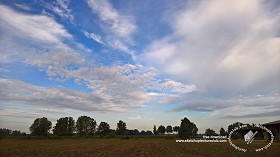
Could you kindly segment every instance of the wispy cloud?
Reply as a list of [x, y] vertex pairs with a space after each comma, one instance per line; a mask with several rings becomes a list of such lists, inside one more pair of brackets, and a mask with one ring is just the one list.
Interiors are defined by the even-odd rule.
[[[51, 11], [55, 14], [61, 17], [61, 18], [69, 20], [72, 24], [75, 24], [74, 20], [74, 16], [73, 16], [72, 11], [73, 10], [69, 9], [69, 6], [70, 0], [58, 0], [51, 2], [53, 3], [46, 2], [43, 0], [39, 2], [42, 3], [43, 7]], [[49, 13], [44, 10], [42, 11], [46, 14], [51, 14]]]
[[107, 0], [102, 1], [94, 0], [87, 0], [87, 2], [93, 13], [97, 15], [100, 19], [100, 26], [103, 31], [105, 35], [105, 37], [104, 38], [107, 44], [115, 49], [125, 52], [132, 53], [129, 49], [128, 43], [130, 43], [132, 39], [132, 35], [137, 29], [137, 27], [134, 21], [133, 17], [123, 14], [119, 12], [115, 9], [113, 7]]
[[25, 4], [16, 3], [15, 6], [24, 10], [29, 11], [32, 9], [27, 5]]
[[97, 42], [101, 44], [104, 44], [102, 40], [100, 35], [92, 33], [86, 32], [88, 31], [83, 31], [84, 35], [88, 38], [92, 39]]
[[125, 38], [129, 38], [132, 33], [136, 31], [136, 27], [132, 18], [127, 15], [123, 15], [121, 14], [116, 10], [113, 7], [107, 0], [100, 1], [96, 0], [88, 0], [87, 2], [94, 13], [98, 14], [98, 15], [103, 23], [106, 30], [106, 31], [109, 30], [111, 34], [112, 33], [118, 37]]

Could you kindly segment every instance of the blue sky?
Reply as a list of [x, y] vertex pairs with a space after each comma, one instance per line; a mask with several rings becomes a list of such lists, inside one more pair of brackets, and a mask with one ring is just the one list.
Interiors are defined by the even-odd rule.
[[61, 0], [54, 1], [40, 0], [26, 0], [17, 1], [0, 1], [0, 91], [0, 127], [23, 130], [28, 133], [28, 128], [36, 118], [45, 116], [51, 120], [54, 126], [57, 119], [64, 116], [71, 116], [76, 119], [83, 114], [92, 117], [98, 122], [107, 121], [114, 129], [119, 119], [125, 121], [129, 129], [152, 130], [153, 125], [179, 125], [182, 117], [186, 116], [197, 125], [200, 133], [204, 132], [206, 128], [212, 128], [218, 131], [220, 127], [226, 127], [230, 124], [237, 121], [248, 123], [262, 123], [279, 119], [280, 111], [280, 32], [279, 28], [280, 18], [279, 2], [275, 1], [249, 0], [225, 1], [221, 0], [203, 1], [184, 0], [139, 1], [135, 0], [129, 1], [125, 0], [111, 1], [85, 0], [81, 1]]

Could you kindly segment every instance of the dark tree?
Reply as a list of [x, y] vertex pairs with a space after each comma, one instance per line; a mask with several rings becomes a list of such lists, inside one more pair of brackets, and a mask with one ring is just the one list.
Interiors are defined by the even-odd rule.
[[29, 128], [32, 135], [43, 136], [45, 136], [49, 134], [49, 130], [51, 129], [52, 125], [51, 121], [50, 121], [45, 117], [41, 118], [37, 118], [34, 122], [30, 127], [31, 128]]
[[206, 128], [205, 135], [209, 136], [213, 136], [217, 135], [214, 130], [213, 130], [209, 128], [207, 130]]
[[227, 134], [225, 130], [223, 129], [225, 128], [221, 128], [219, 132], [220, 132], [220, 136], [226, 136]]
[[163, 134], [164, 134], [166, 130], [164, 126], [162, 125], [160, 125], [158, 129], [158, 133]]
[[72, 117], [65, 117], [58, 119], [56, 124], [53, 130], [53, 132], [55, 135], [62, 136], [69, 136], [73, 135], [75, 128], [75, 122]]
[[15, 136], [20, 136], [21, 134], [20, 130], [14, 130], [13, 132], [12, 130], [12, 135]]
[[140, 135], [146, 135], [146, 133], [143, 129], [140, 133]]
[[98, 134], [102, 135], [103, 136], [108, 135], [110, 131], [110, 127], [108, 123], [104, 122], [101, 122], [99, 125], [97, 130]]
[[139, 135], [141, 133], [137, 130], [139, 129], [134, 129], [133, 131], [133, 135]]
[[229, 133], [235, 128], [240, 127], [244, 124], [240, 122], [236, 122], [228, 126], [228, 133]]
[[0, 136], [7, 136], [12, 134], [12, 130], [4, 128], [1, 128], [0, 131]]
[[126, 130], [126, 123], [124, 123], [124, 122], [120, 120], [117, 124], [116, 134], [119, 135], [123, 135]]
[[166, 132], [168, 133], [172, 133], [173, 131], [172, 126], [170, 125], [166, 127]]
[[173, 129], [174, 132], [179, 132], [180, 127], [178, 126], [174, 126]]
[[179, 136], [182, 138], [195, 137], [197, 134], [198, 129], [195, 124], [191, 122], [190, 122], [186, 117], [182, 119], [181, 122], [179, 130]]
[[146, 133], [146, 135], [153, 135], [152, 131], [147, 130]]
[[154, 124], [153, 133], [155, 135], [159, 134], [158, 133], [155, 125]]
[[95, 133], [96, 127], [96, 121], [94, 119], [87, 116], [80, 116], [77, 121], [76, 126], [77, 131], [80, 136], [91, 135], [93, 135]]

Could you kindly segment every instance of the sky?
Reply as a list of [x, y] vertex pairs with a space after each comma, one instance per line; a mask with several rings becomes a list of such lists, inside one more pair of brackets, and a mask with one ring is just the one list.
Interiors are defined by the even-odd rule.
[[237, 0], [233, 1], [221, 0], [162, 0], [158, 1], [148, 0], [83, 0], [79, 1], [71, 0], [0, 0], [0, 128], [7, 128], [29, 133], [29, 128], [35, 119], [41, 117], [47, 117], [55, 125], [57, 119], [67, 116], [72, 116], [76, 121], [79, 116], [87, 115], [95, 119], [98, 125], [101, 121], [108, 122], [112, 129], [116, 129], [116, 124], [120, 119], [127, 123], [127, 129], [152, 130], [154, 125], [175, 126], [180, 125], [181, 118], [186, 117], [197, 125], [199, 133], [203, 133], [208, 127], [217, 131], [222, 127], [226, 128], [233, 122], [253, 123], [260, 124], [280, 119], [280, 3], [276, 0]]

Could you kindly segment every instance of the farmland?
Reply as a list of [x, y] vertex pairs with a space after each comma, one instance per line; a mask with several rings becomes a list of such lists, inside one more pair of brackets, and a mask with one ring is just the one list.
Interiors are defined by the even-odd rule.
[[[269, 149], [261, 152], [239, 152], [229, 145], [229, 143], [176, 143], [174, 139], [152, 138], [134, 138], [126, 139], [112, 138], [108, 139], [104, 138], [90, 139], [91, 138], [77, 139], [25, 139], [13, 138], [15, 139], [4, 138], [0, 140], [0, 156], [6, 157], [13, 156], [28, 157], [32, 156], [37, 157], [51, 156], [55, 157], [62, 156], [81, 156], [85, 157], [92, 156], [127, 156], [131, 157], [138, 156], [205, 156], [280, 156], [280, 143], [273, 143]], [[255, 147], [261, 147], [265, 145], [265, 141], [256, 141], [250, 146]], [[243, 141], [233, 141], [241, 146], [246, 146]]]

